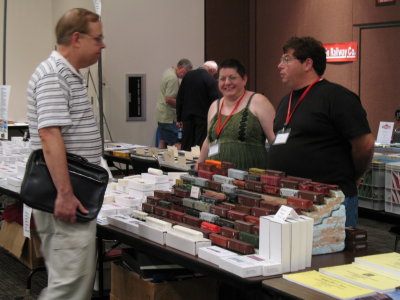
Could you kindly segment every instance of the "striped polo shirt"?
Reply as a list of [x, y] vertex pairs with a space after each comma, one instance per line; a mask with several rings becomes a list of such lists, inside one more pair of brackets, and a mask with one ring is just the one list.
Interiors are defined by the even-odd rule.
[[37, 67], [28, 84], [27, 94], [28, 110], [27, 114], [29, 124], [30, 138], [32, 149], [38, 149], [42, 147], [39, 135], [38, 130], [42, 128], [57, 126], [61, 128], [61, 130], [67, 152], [76, 154], [87, 158], [89, 162], [100, 164], [101, 152], [101, 136], [94, 117], [93, 110], [88, 98], [87, 89], [85, 81], [81, 74], [61, 55], [57, 51], [53, 51], [48, 59], [44, 61]]

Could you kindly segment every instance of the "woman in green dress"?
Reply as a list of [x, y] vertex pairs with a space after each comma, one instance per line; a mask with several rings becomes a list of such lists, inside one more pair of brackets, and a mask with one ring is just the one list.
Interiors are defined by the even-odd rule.
[[273, 130], [273, 122], [275, 115], [275, 111], [271, 103], [265, 96], [246, 90], [247, 77], [245, 69], [241, 63], [235, 59], [229, 59], [224, 61], [221, 65], [219, 73], [218, 84], [223, 97], [213, 102], [208, 112], [208, 135], [203, 144], [198, 162], [202, 162], [207, 159], [226, 161], [234, 163], [237, 168], [245, 170], [252, 168], [266, 168], [267, 162], [267, 151], [265, 147], [266, 141], [272, 143], [275, 137]]

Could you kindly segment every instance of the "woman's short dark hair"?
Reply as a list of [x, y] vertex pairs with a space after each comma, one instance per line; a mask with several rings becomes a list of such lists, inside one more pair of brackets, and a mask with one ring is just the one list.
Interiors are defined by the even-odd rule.
[[311, 58], [313, 61], [313, 67], [316, 72], [319, 76], [322, 76], [326, 68], [326, 51], [321, 42], [311, 37], [292, 37], [287, 41], [283, 47], [283, 52], [286, 53], [291, 49], [295, 50], [293, 54], [299, 61], [304, 62], [307, 58]]
[[220, 69], [225, 68], [232, 68], [236, 70], [239, 75], [243, 78], [246, 74], [246, 70], [242, 63], [240, 62], [236, 59], [227, 59], [223, 61], [220, 66]]

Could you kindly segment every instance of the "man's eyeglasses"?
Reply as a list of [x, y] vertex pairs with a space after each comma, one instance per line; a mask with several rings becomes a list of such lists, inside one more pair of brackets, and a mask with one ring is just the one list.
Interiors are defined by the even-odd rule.
[[80, 33], [80, 34], [88, 36], [94, 40], [97, 44], [101, 44], [104, 43], [104, 36], [93, 36], [89, 34], [85, 33]]
[[282, 56], [280, 59], [280, 63], [283, 63], [287, 65], [288, 63], [298, 58], [294, 58], [289, 56]]

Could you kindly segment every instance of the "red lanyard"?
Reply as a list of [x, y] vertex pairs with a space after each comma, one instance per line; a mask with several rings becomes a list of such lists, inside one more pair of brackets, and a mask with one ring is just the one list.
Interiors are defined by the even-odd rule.
[[292, 99], [293, 91], [291, 92], [289, 101], [287, 114], [286, 119], [284, 126], [284, 128], [286, 128], [292, 117], [295, 111], [299, 105], [304, 99], [307, 94], [312, 87], [314, 85], [323, 78], [317, 78], [313, 83], [309, 85], [305, 91], [303, 92], [296, 104], [293, 110], [294, 111], [291, 111]]
[[246, 93], [246, 89], [243, 94], [240, 98], [235, 105], [235, 106], [229, 115], [225, 120], [221, 127], [222, 110], [224, 104], [224, 100], [223, 99], [221, 107], [219, 111], [217, 123], [216, 130], [217, 139], [218, 139], [220, 134], [224, 127], [231, 117], [236, 110], [240, 103]]

